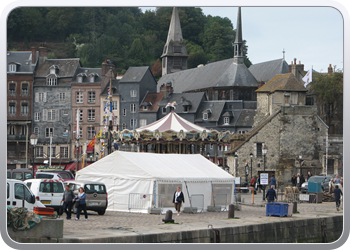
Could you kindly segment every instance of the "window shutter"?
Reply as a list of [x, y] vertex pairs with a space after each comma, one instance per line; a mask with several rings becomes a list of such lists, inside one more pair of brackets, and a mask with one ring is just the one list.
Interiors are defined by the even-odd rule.
[[35, 93], [35, 102], [39, 102], [39, 93]]
[[47, 102], [47, 92], [44, 92], [43, 95], [43, 102]]
[[43, 121], [47, 121], [47, 109], [43, 109], [43, 115], [42, 119]]
[[59, 121], [59, 109], [56, 109], [55, 112], [55, 121]]

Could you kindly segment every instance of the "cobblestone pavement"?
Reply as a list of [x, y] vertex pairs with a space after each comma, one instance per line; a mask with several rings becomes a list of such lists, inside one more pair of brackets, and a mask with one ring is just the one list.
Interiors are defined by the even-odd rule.
[[[126, 229], [131, 229], [135, 227], [148, 227], [154, 225], [164, 224], [165, 223], [161, 220], [165, 218], [165, 214], [158, 215], [152, 214], [142, 213], [124, 212], [106, 211], [105, 215], [100, 216], [96, 212], [88, 211], [88, 219], [86, 222], [83, 213], [80, 217], [80, 221], [75, 221], [75, 214], [72, 214], [72, 220], [68, 220], [64, 219], [64, 234], [67, 235], [71, 232], [86, 230], [113, 229], [121, 228]], [[223, 220], [228, 218], [228, 211], [216, 212], [204, 212], [195, 214], [189, 213], [182, 213], [178, 217], [173, 209], [173, 218], [176, 223], [183, 224], [197, 222], [204, 222], [210, 224], [219, 220]], [[297, 205], [297, 209], [300, 215], [305, 214], [314, 214], [337, 213], [342, 214], [342, 209], [338, 212], [336, 210], [334, 202], [324, 202], [319, 204], [303, 203]], [[254, 217], [261, 218], [266, 217], [266, 210], [264, 206], [260, 206], [242, 205], [241, 211], [235, 211], [235, 217], [242, 218]], [[264, 202], [256, 202], [255, 205], [262, 204]], [[249, 204], [249, 198], [244, 201]], [[65, 218], [65, 214], [63, 214], [61, 218]]]

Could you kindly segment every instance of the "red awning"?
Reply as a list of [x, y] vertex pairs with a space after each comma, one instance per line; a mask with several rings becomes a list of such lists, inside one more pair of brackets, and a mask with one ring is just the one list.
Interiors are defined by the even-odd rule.
[[86, 149], [86, 153], [93, 153], [94, 151], [94, 147], [87, 147]]
[[75, 168], [77, 164], [77, 162], [73, 162], [73, 163], [68, 164], [65, 169], [66, 170], [71, 170]]

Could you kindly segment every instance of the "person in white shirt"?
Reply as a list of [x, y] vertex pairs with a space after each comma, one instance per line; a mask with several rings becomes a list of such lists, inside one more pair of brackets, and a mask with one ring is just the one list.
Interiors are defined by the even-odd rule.
[[179, 186], [178, 185], [177, 190], [174, 194], [173, 198], [173, 202], [178, 216], [180, 215], [180, 210], [182, 202], [183, 203], [185, 203], [184, 198], [183, 192], [181, 191], [181, 187]]

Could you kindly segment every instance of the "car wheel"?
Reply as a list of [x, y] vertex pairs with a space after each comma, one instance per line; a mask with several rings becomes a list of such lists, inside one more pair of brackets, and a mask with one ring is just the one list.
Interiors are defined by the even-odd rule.
[[77, 208], [75, 207], [75, 203], [73, 203], [72, 211], [75, 215], [77, 212]]
[[97, 211], [99, 215], [104, 215], [106, 210], [100, 210], [98, 211]]

